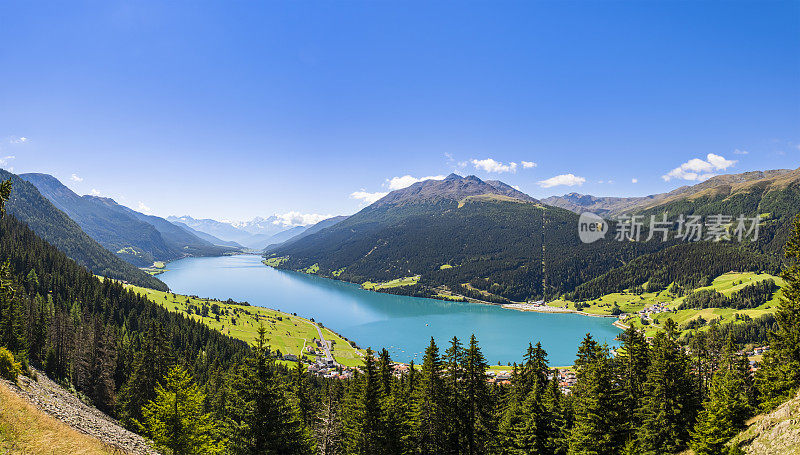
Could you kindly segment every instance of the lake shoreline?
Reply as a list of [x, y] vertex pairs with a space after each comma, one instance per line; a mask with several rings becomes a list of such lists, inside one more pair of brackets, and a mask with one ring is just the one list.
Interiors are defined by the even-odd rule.
[[[408, 295], [405, 297], [428, 299], [454, 303], [473, 303], [494, 306], [498, 306], [504, 309], [526, 312], [534, 312], [546, 314], [574, 314], [591, 317], [610, 318], [618, 319], [618, 316], [614, 315], [595, 314], [566, 308], [553, 307], [545, 305], [533, 305], [522, 302], [500, 303], [485, 301], [468, 297], [458, 294], [452, 294], [453, 297], [458, 297], [464, 300], [458, 300], [433, 297], [420, 297]], [[359, 285], [356, 283], [339, 279], [335, 277], [328, 277], [292, 269], [277, 267], [267, 264], [265, 260], [260, 261], [264, 266], [278, 270], [285, 270], [335, 281], [349, 283]], [[383, 292], [379, 289], [366, 289], [361, 287], [362, 290], [385, 294], [398, 295], [387, 292]], [[622, 328], [614, 323], [612, 323], [616, 328]]]
[[355, 283], [289, 270], [284, 267], [265, 267], [259, 255], [237, 255], [218, 257], [193, 257], [171, 262], [162, 279], [174, 293], [201, 295], [224, 300], [248, 301], [252, 306], [268, 308], [324, 323], [325, 327], [363, 347], [386, 347], [393, 359], [401, 363], [420, 362], [431, 336], [444, 345], [454, 336], [464, 340], [475, 334], [481, 341], [484, 354], [491, 364], [514, 362], [530, 343], [542, 342], [555, 364], [568, 365], [574, 358], [574, 349], [588, 331], [598, 339], [613, 345], [620, 331], [606, 320], [565, 315], [546, 316], [532, 312], [512, 313], [496, 303], [458, 302], [449, 299], [415, 298], [411, 296], [384, 292], [367, 292]]

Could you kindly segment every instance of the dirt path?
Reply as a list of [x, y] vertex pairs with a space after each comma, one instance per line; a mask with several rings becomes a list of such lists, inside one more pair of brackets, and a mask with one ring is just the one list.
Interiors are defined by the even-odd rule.
[[105, 443], [132, 454], [160, 454], [150, 446], [146, 439], [125, 429], [115, 420], [98, 410], [83, 403], [76, 397], [51, 380], [42, 371], [37, 371], [38, 381], [20, 375], [17, 386], [5, 380], [4, 382], [11, 390], [38, 408], [79, 431], [96, 438]]

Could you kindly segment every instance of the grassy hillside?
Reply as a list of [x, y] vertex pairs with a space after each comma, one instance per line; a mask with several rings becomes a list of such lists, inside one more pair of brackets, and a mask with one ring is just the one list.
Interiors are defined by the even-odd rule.
[[[251, 345], [256, 338], [258, 329], [262, 323], [267, 330], [267, 341], [273, 350], [278, 350], [283, 354], [301, 355], [304, 346], [313, 344], [311, 340], [319, 338], [316, 323], [307, 319], [267, 308], [233, 304], [215, 300], [169, 293], [135, 286], [128, 287], [173, 312], [182, 313], [222, 333], [244, 341]], [[320, 327], [325, 339], [333, 341], [332, 354], [340, 364], [348, 366], [358, 366], [362, 364], [362, 356], [342, 337], [326, 328]], [[314, 356], [307, 354], [310, 359]], [[203, 311], [204, 306], [208, 311]]]
[[[606, 294], [601, 297], [578, 303], [564, 299], [555, 300], [547, 303], [548, 306], [582, 311], [590, 314], [611, 315], [615, 307], [624, 313], [634, 313], [657, 304], [666, 306], [669, 311], [653, 315], [651, 324], [643, 325], [638, 316], [629, 317], [625, 322], [639, 328], [644, 328], [648, 335], [653, 335], [656, 331], [661, 330], [665, 321], [670, 318], [677, 323], [679, 327], [684, 326], [690, 321], [701, 317], [707, 321], [719, 319], [721, 323], [743, 321], [747, 318], [755, 319], [766, 314], [774, 313], [783, 294], [779, 288], [769, 301], [755, 308], [745, 309], [721, 308], [689, 309], [677, 309], [690, 293], [680, 296], [674, 294], [667, 289], [647, 293], [645, 285], [644, 292], [630, 289], [624, 291]], [[730, 296], [749, 285], [771, 279], [781, 288], [784, 284], [783, 278], [765, 273], [745, 272], [729, 272], [718, 277], [709, 284], [691, 291], [714, 290], [726, 296]]]
[[40, 410], [15, 394], [4, 384], [0, 381], [0, 453], [7, 455], [26, 455], [37, 454], [47, 455], [58, 454], [91, 455], [121, 454], [121, 450], [105, 445], [99, 440], [83, 434]]

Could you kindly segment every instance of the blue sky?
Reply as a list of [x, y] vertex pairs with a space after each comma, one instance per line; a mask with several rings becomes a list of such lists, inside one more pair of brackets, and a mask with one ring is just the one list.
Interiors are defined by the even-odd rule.
[[82, 195], [93, 191], [154, 214], [240, 219], [273, 214], [349, 214], [363, 207], [365, 199], [419, 178], [456, 172], [505, 181], [536, 197], [575, 191], [599, 195], [641, 195], [662, 192], [718, 173], [800, 166], [800, 2], [152, 2], [5, 2], [0, 5], [0, 166], [19, 172], [51, 172]]

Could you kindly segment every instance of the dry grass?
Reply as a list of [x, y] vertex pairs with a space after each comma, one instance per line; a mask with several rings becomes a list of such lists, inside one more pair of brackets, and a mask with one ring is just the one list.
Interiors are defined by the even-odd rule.
[[126, 453], [114, 447], [110, 447], [99, 440], [83, 434], [40, 410], [23, 399], [10, 390], [6, 384], [0, 382], [0, 455], [40, 454], [44, 455], [65, 454], [78, 455], [111, 454], [122, 454]]

